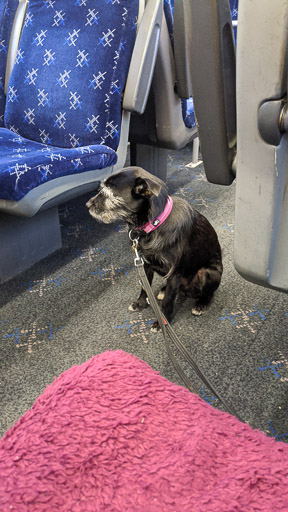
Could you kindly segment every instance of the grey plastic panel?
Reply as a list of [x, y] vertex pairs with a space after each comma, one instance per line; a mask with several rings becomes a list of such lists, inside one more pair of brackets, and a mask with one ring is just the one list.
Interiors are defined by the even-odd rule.
[[130, 158], [132, 166], [138, 166], [143, 168], [149, 170], [149, 172], [156, 176], [165, 182], [167, 178], [167, 172], [168, 150], [156, 146], [137, 144], [131, 144], [130, 149]]
[[153, 74], [157, 53], [158, 45], [160, 34], [161, 22], [163, 14], [163, 0], [148, 0], [146, 6], [141, 22], [134, 47], [130, 65], [130, 70], [127, 79], [123, 101], [123, 107], [125, 110], [137, 112], [141, 114], [144, 112], [147, 101]]
[[0, 248], [0, 282], [3, 282], [13, 277], [43, 258], [57, 250], [62, 246], [61, 236], [58, 212], [58, 208], [54, 208], [41, 213], [31, 218], [22, 218], [16, 217], [6, 214], [0, 214], [0, 237], [1, 241]]
[[192, 84], [193, 70], [191, 64], [191, 52], [196, 51], [192, 44], [191, 37], [192, 15], [191, 4], [190, 0], [183, 0], [174, 2], [174, 51], [176, 68], [177, 84], [177, 92], [179, 97], [189, 99], [192, 95]]
[[[288, 157], [288, 136], [275, 133], [275, 139], [262, 128], [262, 134], [268, 142], [263, 139], [259, 130], [259, 116], [262, 120], [263, 112], [262, 105], [270, 101], [274, 102], [287, 95], [287, 52], [288, 6], [287, 1], [277, 0], [268, 3], [261, 0], [240, 0], [239, 7], [237, 46], [237, 170], [235, 220], [235, 242], [234, 253], [235, 267], [242, 276], [256, 283], [288, 292]], [[278, 128], [273, 114], [271, 118], [271, 127], [275, 126], [276, 133]], [[269, 109], [265, 108], [265, 115], [269, 115]]]
[[161, 34], [152, 86], [152, 90], [155, 109], [155, 115], [157, 139], [157, 144], [163, 148], [178, 149], [185, 147], [193, 138], [197, 136], [197, 131], [196, 127], [190, 128], [186, 127], [183, 120], [181, 100], [175, 92], [176, 75], [175, 62], [167, 26], [165, 18], [163, 17], [161, 30]]
[[[207, 0], [187, 0], [186, 4], [189, 8], [191, 23], [191, 29], [190, 36], [192, 49], [189, 55], [190, 62], [193, 97], [204, 166], [207, 178], [210, 182], [229, 186], [234, 179], [233, 164], [236, 152], [236, 100], [235, 81], [236, 77], [235, 48], [229, 2], [228, 0], [215, 1]], [[252, 34], [256, 31], [257, 23], [255, 19]]]

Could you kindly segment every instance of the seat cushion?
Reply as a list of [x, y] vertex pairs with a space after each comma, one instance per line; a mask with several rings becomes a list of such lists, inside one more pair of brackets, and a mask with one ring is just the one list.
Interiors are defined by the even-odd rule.
[[5, 80], [5, 75], [7, 59], [10, 36], [12, 28], [14, 17], [17, 7], [19, 4], [19, 0], [1, 0], [0, 3], [0, 126], [4, 126], [4, 111], [6, 98], [4, 90]]
[[[30, 190], [46, 182], [62, 176], [85, 172], [91, 170], [102, 169], [114, 165], [117, 161], [117, 153], [112, 149], [104, 145], [95, 145], [72, 148], [62, 148], [42, 143], [35, 142], [24, 138], [4, 128], [0, 128], [0, 199], [18, 201], [24, 197]], [[40, 133], [44, 141], [50, 143], [44, 130]]]
[[22, 136], [41, 143], [40, 129], [47, 133], [52, 145], [63, 147], [72, 147], [99, 144], [104, 144], [116, 150], [119, 144], [122, 110], [121, 106], [122, 92], [125, 86], [136, 34], [139, 0], [32, 0], [29, 4], [15, 62], [8, 85], [7, 100], [4, 118], [6, 128], [16, 131]]
[[69, 369], [53, 382], [36, 401], [32, 408], [6, 433], [0, 443], [0, 511], [35, 512], [179, 512], [286, 511], [288, 501], [288, 445], [269, 438], [233, 417], [214, 408], [189, 391], [166, 380], [144, 362], [122, 351], [102, 353], [79, 366]]

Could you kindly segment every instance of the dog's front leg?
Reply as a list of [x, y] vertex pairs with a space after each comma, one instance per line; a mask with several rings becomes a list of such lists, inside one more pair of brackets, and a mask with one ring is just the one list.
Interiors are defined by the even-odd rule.
[[[141, 287], [141, 292], [139, 297], [138, 300], [129, 305], [129, 310], [134, 312], [136, 311], [140, 311], [148, 307], [149, 303], [147, 301], [147, 295], [144, 289], [142, 288]], [[151, 269], [149, 265], [145, 264], [144, 265], [144, 269], [146, 273], [149, 284], [151, 285], [153, 278], [154, 273]]]
[[[170, 324], [173, 313], [175, 299], [179, 290], [179, 280], [176, 276], [172, 276], [168, 278], [165, 290], [165, 293], [162, 304], [162, 309], [163, 313]], [[160, 326], [158, 321], [155, 321], [152, 326], [152, 331], [160, 331]]]

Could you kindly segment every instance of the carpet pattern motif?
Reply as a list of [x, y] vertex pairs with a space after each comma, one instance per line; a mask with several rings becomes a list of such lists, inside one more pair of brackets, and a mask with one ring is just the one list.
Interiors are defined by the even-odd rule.
[[[87, 197], [81, 197], [63, 205], [60, 209], [62, 228], [63, 248], [14, 279], [1, 285], [0, 306], [0, 363], [1, 367], [0, 398], [1, 415], [0, 435], [4, 433], [32, 404], [54, 378], [67, 369], [107, 350], [121, 349], [144, 360], [154, 369], [173, 382], [181, 383], [166, 353], [161, 334], [150, 333], [150, 326], [154, 319], [153, 313], [149, 308], [139, 313], [128, 313], [128, 306], [139, 292], [138, 280], [126, 229], [123, 224], [100, 225], [90, 217], [85, 206]], [[191, 147], [187, 146], [184, 150], [171, 152], [169, 156], [168, 183], [170, 193], [182, 196], [209, 219], [217, 231], [223, 251], [224, 272], [222, 282], [206, 315], [196, 318], [191, 315], [192, 302], [188, 299], [178, 298], [173, 326], [212, 384], [253, 428], [257, 428], [281, 441], [288, 441], [287, 397], [288, 369], [287, 331], [288, 323], [288, 299], [287, 295], [254, 285], [243, 280], [233, 268], [234, 186], [224, 187], [207, 183], [202, 165], [193, 169], [191, 165]], [[216, 407], [220, 407], [218, 402], [202, 385], [196, 376], [183, 364], [198, 393], [202, 398]], [[161, 287], [162, 280], [158, 277], [153, 284], [155, 292]]]

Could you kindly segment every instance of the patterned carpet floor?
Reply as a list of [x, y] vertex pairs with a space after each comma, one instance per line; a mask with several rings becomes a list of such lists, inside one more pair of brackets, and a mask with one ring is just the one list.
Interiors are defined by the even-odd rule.
[[[0, 436], [33, 404], [37, 397], [61, 372], [107, 350], [121, 349], [142, 359], [163, 376], [174, 382], [180, 381], [167, 355], [161, 334], [149, 332], [154, 316], [150, 308], [142, 312], [128, 313], [128, 306], [139, 292], [138, 278], [133, 265], [133, 256], [124, 224], [100, 225], [89, 216], [85, 203], [91, 194], [62, 205], [60, 209], [63, 248], [15, 278], [1, 285], [0, 304], [0, 362], [1, 368], [0, 391]], [[288, 441], [287, 389], [288, 383], [288, 354], [287, 339], [288, 315], [288, 296], [247, 282], [238, 275], [233, 266], [234, 197], [235, 185], [225, 187], [208, 184], [202, 166], [191, 168], [191, 146], [183, 150], [171, 152], [169, 156], [168, 183], [170, 193], [182, 196], [209, 219], [217, 231], [223, 251], [224, 270], [222, 282], [206, 315], [198, 318], [191, 316], [191, 299], [178, 299], [173, 327], [215, 388], [237, 411], [246, 422], [280, 441]], [[198, 393], [202, 398], [216, 407], [220, 405], [188, 367], [183, 364]], [[158, 277], [153, 284], [155, 292], [160, 288], [162, 281]]]

